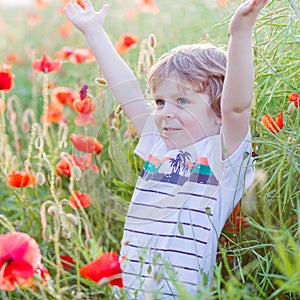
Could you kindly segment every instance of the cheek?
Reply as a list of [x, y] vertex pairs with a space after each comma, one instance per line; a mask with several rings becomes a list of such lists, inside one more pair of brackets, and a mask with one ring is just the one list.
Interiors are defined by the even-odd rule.
[[155, 125], [158, 127], [161, 119], [161, 117], [159, 113], [160, 112], [155, 111], [154, 114], [153, 118], [154, 120]]

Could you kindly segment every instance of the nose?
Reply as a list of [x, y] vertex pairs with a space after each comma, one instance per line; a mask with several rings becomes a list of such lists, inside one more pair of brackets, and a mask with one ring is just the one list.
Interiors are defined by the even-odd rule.
[[162, 111], [163, 116], [166, 118], [171, 119], [175, 118], [175, 114], [174, 105], [171, 103], [167, 101], [166, 100], [164, 107]]

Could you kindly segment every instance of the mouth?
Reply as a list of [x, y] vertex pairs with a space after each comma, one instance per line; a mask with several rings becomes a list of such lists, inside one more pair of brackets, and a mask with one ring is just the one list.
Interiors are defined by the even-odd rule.
[[174, 131], [178, 131], [181, 129], [177, 128], [169, 127], [164, 127], [163, 130], [164, 131], [170, 132]]

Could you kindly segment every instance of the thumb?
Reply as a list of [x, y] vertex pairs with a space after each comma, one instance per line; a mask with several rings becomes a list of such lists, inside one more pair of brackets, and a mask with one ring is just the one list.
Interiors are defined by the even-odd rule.
[[108, 5], [110, 4], [104, 4], [101, 10], [100, 9], [100, 13], [103, 17], [104, 20], [106, 16], [110, 6]]

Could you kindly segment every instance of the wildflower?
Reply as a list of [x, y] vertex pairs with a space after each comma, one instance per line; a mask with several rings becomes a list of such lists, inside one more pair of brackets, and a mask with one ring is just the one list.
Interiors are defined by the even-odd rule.
[[70, 136], [70, 139], [75, 148], [79, 151], [91, 153], [94, 152], [101, 155], [103, 146], [95, 137], [89, 136], [84, 136], [86, 135], [72, 133]]
[[61, 49], [55, 52], [55, 57], [60, 60], [64, 60], [69, 59], [70, 56], [73, 52], [73, 48], [69, 47], [62, 47]]
[[35, 6], [37, 10], [41, 10], [44, 9], [49, 6], [49, 1], [45, 0], [35, 0]]
[[59, 176], [65, 175], [69, 176], [73, 175], [71, 173], [71, 169], [75, 166], [79, 167], [81, 170], [85, 170], [90, 168], [95, 172], [93, 173], [98, 173], [99, 171], [99, 167], [93, 164], [93, 160], [92, 155], [91, 153], [86, 153], [88, 154], [79, 157], [73, 154], [74, 155], [66, 155], [58, 162], [56, 166], [56, 170]]
[[10, 174], [7, 175], [7, 184], [11, 186], [16, 188], [25, 187], [34, 187], [35, 185], [35, 176], [27, 170], [24, 169], [18, 172], [17, 173], [14, 169]]
[[74, 49], [72, 53], [69, 57], [69, 59], [72, 63], [77, 64], [87, 62], [95, 61], [95, 58], [93, 54], [90, 49], [86, 49], [76, 48], [78, 49]]
[[93, 164], [93, 158], [91, 153], [86, 153], [88, 154], [78, 157], [75, 155], [72, 156], [76, 164], [81, 170], [91, 169], [95, 172], [93, 173], [98, 173], [99, 171], [99, 167]]
[[80, 99], [76, 99], [73, 104], [74, 109], [78, 114], [75, 120], [75, 124], [78, 126], [84, 126], [88, 124], [94, 125], [94, 118], [91, 114], [97, 109], [96, 105], [91, 98], [87, 98], [87, 92], [88, 86], [84, 85], [80, 91], [79, 93], [80, 95]]
[[154, 14], [158, 14], [160, 10], [159, 9], [155, 3], [154, 0], [136, 0], [138, 7], [140, 11]]
[[75, 165], [71, 157], [70, 159], [69, 156], [64, 156], [56, 165], [56, 170], [59, 176], [65, 175], [70, 176], [71, 176], [71, 170], [74, 165]]
[[33, 71], [43, 73], [55, 73], [59, 71], [61, 67], [62, 64], [60, 60], [51, 60], [50, 56], [48, 54], [44, 53], [43, 57], [41, 59], [32, 61], [32, 65]]
[[80, 275], [91, 280], [100, 284], [104, 281], [111, 285], [115, 285], [121, 288], [124, 287], [122, 278], [121, 276], [122, 272], [117, 252], [104, 252], [101, 256], [96, 259], [88, 264], [80, 268]]
[[279, 130], [283, 128], [283, 115], [282, 110], [281, 110], [278, 115], [276, 119], [276, 120], [271, 116], [268, 114], [264, 115], [261, 120], [261, 124], [270, 131], [275, 134], [279, 132]]
[[27, 13], [27, 20], [29, 25], [31, 26], [35, 26], [41, 23], [43, 19], [43, 17], [41, 15], [31, 11]]
[[6, 61], [10, 63], [16, 63], [20, 62], [20, 59], [17, 54], [13, 53], [10, 53], [6, 55]]
[[23, 283], [22, 282], [22, 287], [35, 287], [38, 283], [38, 282], [45, 286], [51, 278], [50, 274], [47, 268], [41, 263], [40, 263], [37, 269], [34, 274], [34, 276], [30, 278]]
[[225, 228], [227, 228], [228, 232], [233, 233], [231, 234], [238, 233], [239, 233], [241, 228], [246, 228], [248, 225], [247, 221], [245, 220], [246, 216], [240, 215], [240, 213], [241, 207], [239, 203], [234, 209], [229, 218], [228, 222], [225, 223]]
[[0, 69], [0, 91], [7, 92], [13, 87], [14, 83], [14, 74], [11, 73], [11, 69], [9, 66], [5, 65], [3, 65]]
[[73, 89], [66, 87], [55, 87], [51, 92], [51, 100], [53, 101], [57, 100], [59, 102], [64, 105], [68, 105], [73, 108], [73, 103], [75, 99], [74, 95], [73, 94]]
[[[84, 10], [85, 8], [84, 1], [82, 0], [72, 0], [72, 2], [77, 2], [77, 4], [79, 4]], [[65, 0], [64, 3], [66, 6], [67, 4], [70, 0]]]
[[47, 108], [46, 113], [41, 116], [41, 122], [44, 123], [58, 123], [63, 120], [63, 105], [60, 103], [55, 101], [50, 103]]
[[46, 286], [46, 284], [51, 278], [50, 274], [47, 268], [41, 263], [38, 267], [35, 273], [36, 276], [37, 274], [40, 278], [42, 282], [43, 287], [45, 284]]
[[75, 262], [73, 258], [67, 255], [62, 255], [61, 257], [60, 255], [61, 262], [64, 270], [68, 270], [72, 269], [74, 264], [75, 264]]
[[35, 240], [28, 235], [24, 233], [20, 232], [8, 232], [0, 235], [0, 268], [2, 277], [0, 277], [0, 289], [8, 291], [12, 291], [16, 289], [15, 284], [23, 285], [30, 278], [34, 275], [38, 268], [41, 263], [41, 255], [39, 247]]
[[78, 209], [79, 207], [86, 208], [90, 206], [91, 202], [89, 195], [85, 193], [80, 193], [79, 191], [75, 190], [70, 197], [70, 202], [71, 206], [75, 209]]
[[295, 107], [299, 107], [300, 105], [300, 95], [296, 93], [291, 93], [288, 97], [290, 102], [293, 103], [294, 103]]
[[116, 51], [120, 54], [122, 54], [128, 51], [132, 45], [136, 44], [138, 40], [138, 36], [128, 33], [124, 33], [126, 34], [122, 34], [117, 42], [116, 41], [115, 47]]
[[[60, 27], [58, 29], [59, 34], [63, 37], [66, 38], [69, 36], [71, 29], [71, 23], [68, 21], [67, 21], [60, 25]], [[58, 57], [57, 57], [58, 59], [60, 58]]]
[[217, 5], [220, 7], [225, 6], [227, 4], [227, 0], [217, 0]]

